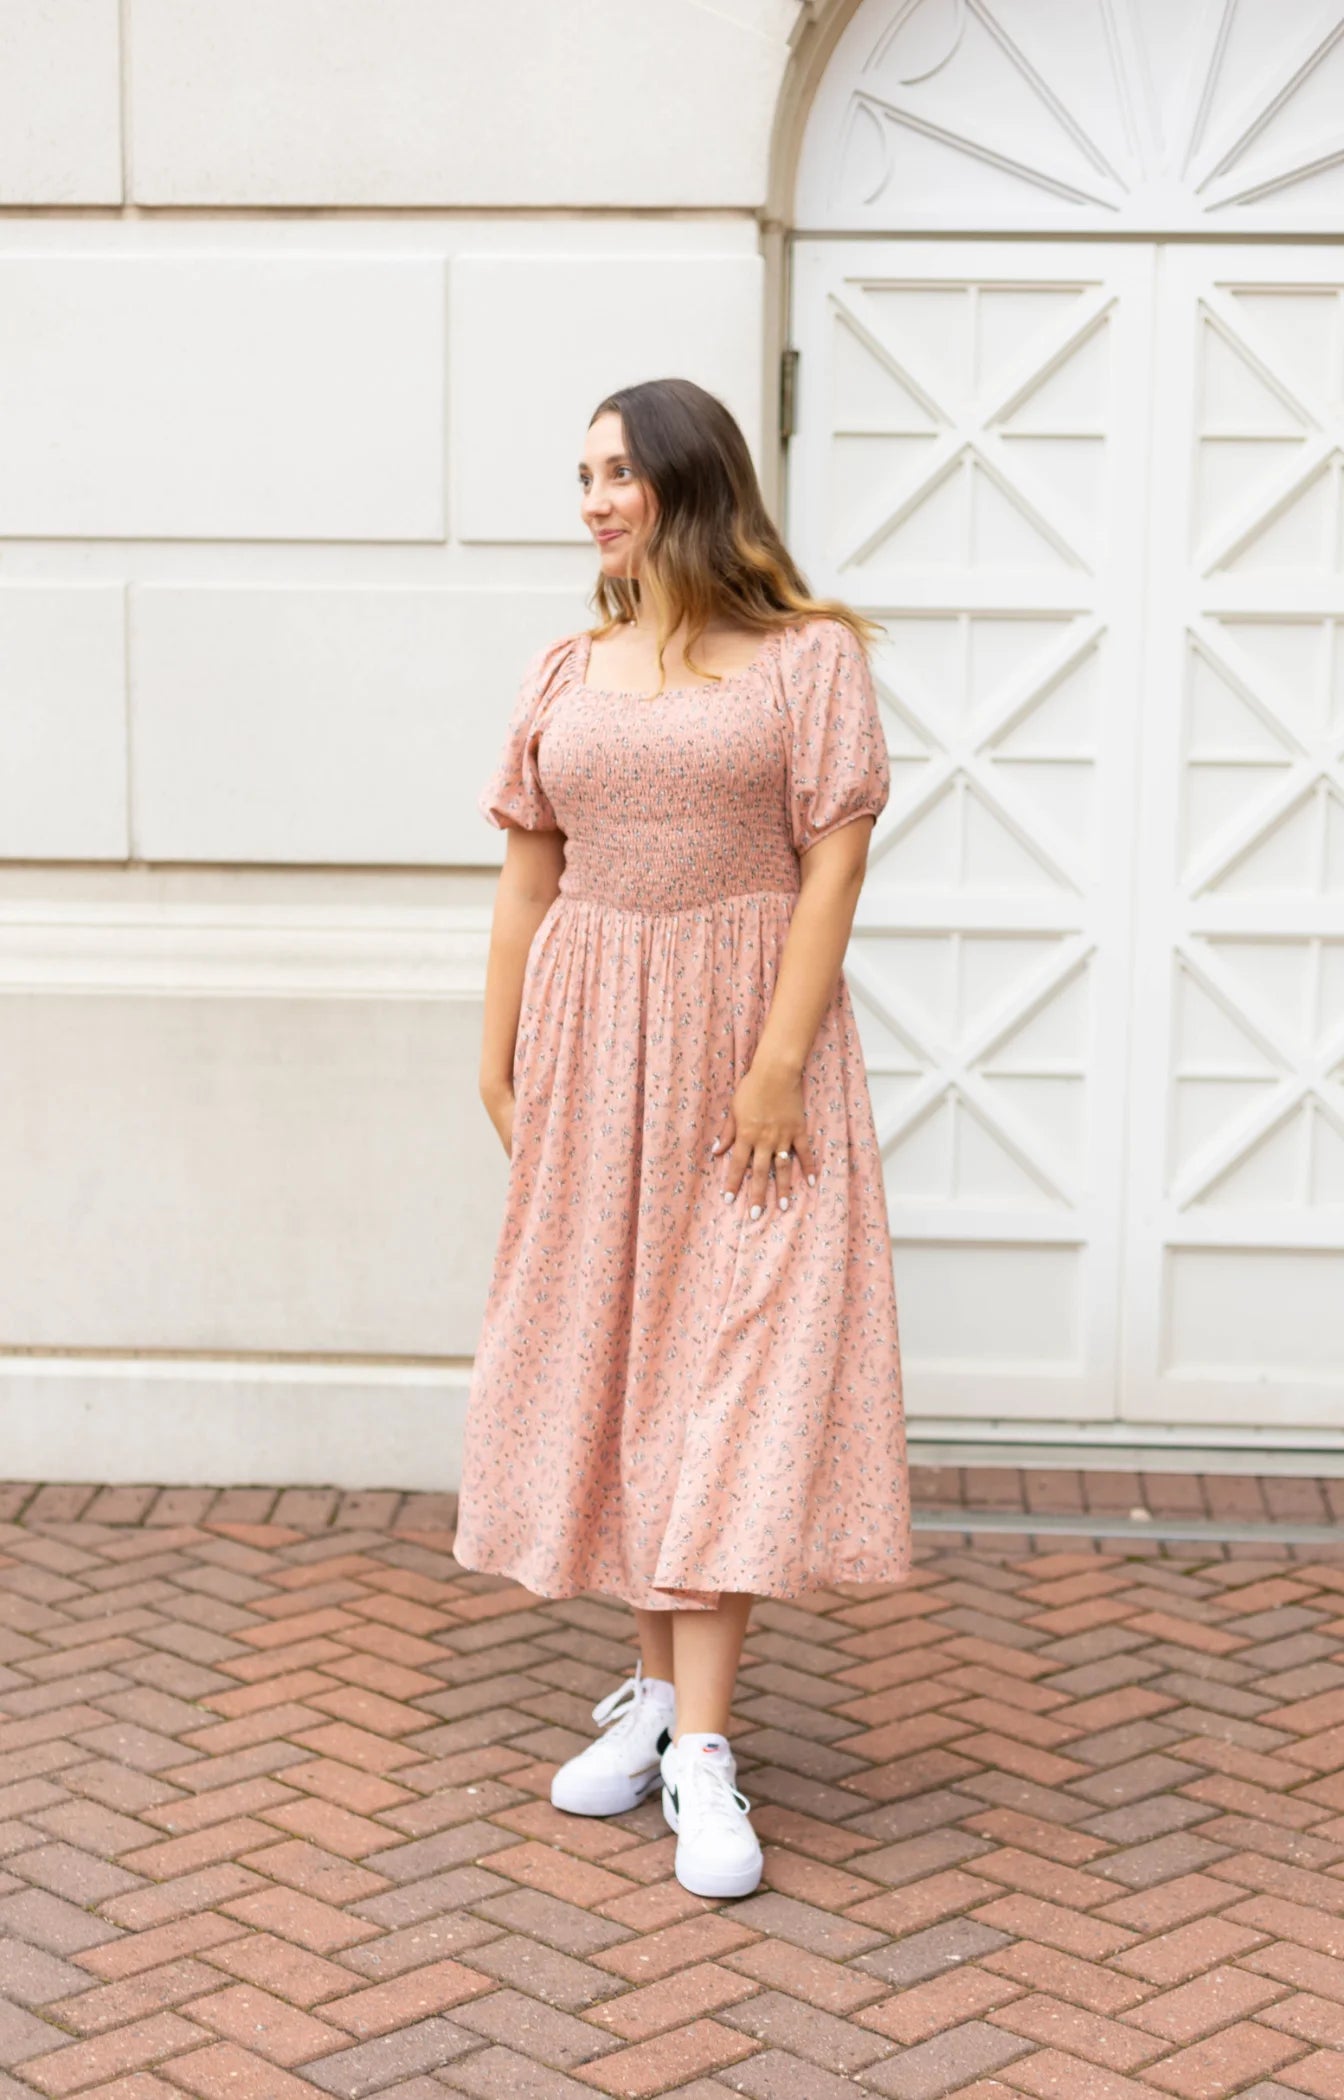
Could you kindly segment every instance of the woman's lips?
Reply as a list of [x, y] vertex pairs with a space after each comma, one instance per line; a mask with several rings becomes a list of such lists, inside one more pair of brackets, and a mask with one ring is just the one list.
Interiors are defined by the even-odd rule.
[[599, 544], [604, 544], [619, 537], [624, 536], [620, 530], [604, 533], [600, 533], [596, 535]]

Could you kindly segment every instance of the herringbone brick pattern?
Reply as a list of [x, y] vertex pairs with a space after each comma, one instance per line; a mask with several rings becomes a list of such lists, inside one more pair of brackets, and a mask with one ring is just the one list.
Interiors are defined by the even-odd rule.
[[756, 1606], [733, 1734], [768, 1861], [762, 1892], [742, 1903], [704, 1903], [679, 1888], [658, 1802], [609, 1823], [560, 1817], [547, 1801], [553, 1764], [591, 1738], [590, 1706], [632, 1668], [628, 1615], [595, 1598], [551, 1605], [455, 1565], [446, 1498], [260, 1491], [0, 1488], [0, 2094], [95, 2100], [445, 2100], [593, 2100], [593, 2095], [773, 2100], [1223, 2100], [1344, 2100], [1344, 1551], [927, 1536], [912, 1583]]

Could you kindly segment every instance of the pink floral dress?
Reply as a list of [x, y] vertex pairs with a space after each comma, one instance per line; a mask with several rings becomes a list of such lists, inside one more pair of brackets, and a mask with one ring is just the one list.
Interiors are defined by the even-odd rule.
[[709, 1149], [760, 1039], [800, 883], [800, 854], [822, 835], [885, 806], [891, 786], [884, 732], [864, 649], [844, 622], [817, 616], [771, 636], [748, 668], [712, 685], [674, 687], [652, 698], [587, 685], [588, 635], [568, 634], [540, 649], [526, 667], [496, 770], [477, 800], [491, 824], [564, 833], [564, 872], [527, 955], [515, 1056], [515, 1116], [505, 1204], [468, 1399], [456, 1556], [468, 1568], [504, 1573], [546, 1598], [600, 1591], [642, 1608], [712, 1608], [725, 1591], [791, 1598], [835, 1582], [900, 1580], [909, 1570], [909, 1515], [896, 1302], [884, 1183], [861, 1044], [843, 971], [820, 1023], [801, 1078], [807, 1131], [818, 1161], [814, 1188], [795, 1161], [790, 1208], [777, 1209], [773, 1179], [759, 1220], [750, 1220], [749, 1181], [726, 1202], [724, 1158]]

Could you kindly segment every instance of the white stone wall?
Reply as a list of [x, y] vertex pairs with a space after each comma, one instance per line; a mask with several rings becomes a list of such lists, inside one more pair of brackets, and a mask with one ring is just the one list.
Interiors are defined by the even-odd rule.
[[0, 0], [0, 1419], [0, 1476], [189, 1482], [277, 1480], [436, 1487], [454, 1481], [462, 1404], [499, 1217], [506, 1160], [475, 1093], [485, 946], [501, 839], [474, 810], [525, 658], [543, 639], [584, 619], [594, 560], [578, 520], [574, 465], [592, 405], [614, 385], [676, 371], [719, 391], [743, 423], [768, 489], [778, 470], [770, 347], [784, 300], [765, 223], [775, 122], [800, 0], [565, 0]]

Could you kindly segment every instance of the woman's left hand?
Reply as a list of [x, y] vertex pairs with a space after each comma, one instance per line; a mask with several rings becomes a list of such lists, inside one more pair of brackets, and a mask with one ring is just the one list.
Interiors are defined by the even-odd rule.
[[[809, 1184], [815, 1183], [815, 1159], [805, 1127], [801, 1076], [796, 1070], [778, 1071], [751, 1065], [738, 1086], [712, 1148], [713, 1156], [728, 1153], [723, 1198], [736, 1196], [747, 1176], [752, 1219], [759, 1216], [764, 1206], [773, 1166], [778, 1208], [787, 1209], [794, 1190], [792, 1171], [795, 1157]], [[788, 1159], [774, 1156], [786, 1148], [792, 1148]]]

